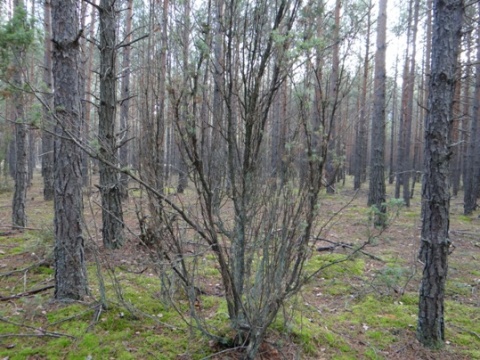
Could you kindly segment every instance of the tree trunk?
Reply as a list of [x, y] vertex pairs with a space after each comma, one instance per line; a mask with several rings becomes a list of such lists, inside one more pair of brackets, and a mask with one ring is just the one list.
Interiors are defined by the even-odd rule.
[[214, 85], [213, 90], [212, 127], [212, 135], [208, 170], [209, 180], [212, 184], [212, 188], [214, 192], [213, 202], [218, 203], [220, 196], [221, 189], [224, 185], [225, 173], [225, 168], [224, 164], [226, 160], [225, 154], [227, 146], [224, 140], [224, 133], [226, 132], [225, 119], [224, 99], [225, 95], [224, 80], [225, 65], [224, 60], [224, 26], [223, 22], [225, 7], [224, 0], [215, 0], [215, 26], [213, 38], [213, 69], [212, 69]]
[[[120, 131], [122, 144], [119, 150], [119, 159], [121, 168], [126, 168], [129, 164], [128, 160], [129, 148], [130, 146], [128, 142], [130, 135], [129, 114], [130, 100], [129, 102], [130, 94], [130, 46], [128, 45], [123, 48], [122, 67], [121, 99], [120, 112]], [[133, 0], [128, 0], [126, 1], [128, 9], [126, 14], [125, 37], [124, 42], [128, 44], [131, 40], [131, 34], [133, 11]], [[120, 176], [120, 190], [122, 198], [124, 199], [128, 198], [128, 175], [123, 172]]]
[[[477, 154], [480, 147], [478, 143], [480, 128], [479, 124], [480, 108], [480, 27], [477, 33], [477, 62], [475, 66], [475, 89], [473, 107], [473, 111], [470, 128], [470, 133], [465, 164], [466, 167], [464, 183], [464, 214], [467, 215], [471, 214], [477, 207], [477, 200], [478, 178], [477, 179], [478, 163], [479, 160]], [[480, 4], [479, 6], [479, 14], [480, 12]]]
[[340, 63], [339, 57], [340, 43], [340, 20], [341, 0], [336, 0], [334, 20], [335, 22], [333, 40], [334, 40], [333, 49], [331, 74], [330, 78], [329, 101], [332, 105], [329, 123], [329, 144], [327, 156], [326, 171], [326, 179], [327, 185], [326, 189], [327, 193], [332, 194], [335, 192], [335, 184], [336, 176], [339, 166], [335, 161], [336, 155], [336, 140], [336, 129], [337, 125], [336, 107], [338, 100], [339, 71]]
[[[452, 146], [451, 149], [453, 153], [452, 156], [452, 162], [450, 174], [452, 187], [452, 194], [455, 198], [458, 194], [460, 186], [461, 170], [461, 149], [459, 141], [460, 139], [460, 132], [461, 104], [461, 89], [462, 85], [461, 81], [457, 81], [454, 96], [453, 112], [451, 142]], [[461, 75], [462, 71], [461, 67], [457, 67], [457, 73], [456, 78], [461, 80]]]
[[83, 210], [82, 195], [81, 151], [69, 137], [80, 138], [82, 129], [79, 79], [80, 54], [77, 2], [73, 0], [52, 0], [52, 36], [54, 45], [53, 50], [54, 107], [56, 119], [54, 153], [54, 185], [55, 191], [54, 200], [55, 216], [54, 220], [55, 228], [55, 299], [63, 301], [81, 299], [88, 294], [87, 281], [87, 275], [84, 256], [84, 239], [82, 233], [82, 214]]
[[364, 172], [366, 167], [367, 137], [367, 92], [369, 73], [370, 39], [371, 21], [371, 0], [368, 5], [367, 26], [367, 30], [365, 47], [364, 68], [360, 109], [360, 120], [358, 126], [358, 130], [355, 145], [355, 160], [354, 183], [354, 190], [360, 189]]
[[116, 106], [116, 15], [115, 0], [101, 0], [99, 5], [100, 41], [100, 96], [98, 137], [99, 141], [99, 155], [103, 161], [99, 161], [100, 185], [102, 204], [102, 225], [103, 245], [108, 248], [118, 248], [122, 246], [124, 241], [123, 226], [124, 226], [120, 190], [119, 175], [110, 165], [103, 162], [105, 161], [111, 164], [116, 164], [116, 137], [115, 132]]
[[[190, 14], [190, 1], [186, 0], [184, 3], [184, 22], [181, 34], [183, 42], [182, 50], [183, 70], [184, 74], [183, 79], [183, 85], [186, 90], [188, 88], [189, 76], [188, 72], [189, 62]], [[183, 139], [177, 139], [178, 159], [177, 163], [178, 165], [178, 178], [177, 193], [183, 193], [188, 184], [188, 173], [187, 156], [182, 143]], [[185, 118], [189, 112], [187, 110], [188, 106], [188, 100], [186, 97], [182, 102], [182, 117]]]
[[402, 172], [403, 199], [406, 206], [410, 206], [410, 188], [409, 183], [412, 170], [411, 148], [411, 144], [413, 120], [413, 110], [415, 82], [416, 54], [416, 41], [418, 24], [419, 10], [419, 0], [415, 0], [414, 5], [412, 36], [412, 51], [410, 55], [410, 59], [409, 72], [407, 86], [407, 102], [403, 114], [404, 118], [403, 122], [404, 130], [404, 134], [405, 134], [403, 147], [404, 151], [403, 155]]
[[[465, 71], [463, 85], [463, 92], [462, 96], [463, 100], [463, 108], [461, 126], [461, 135], [462, 169], [463, 187], [466, 188], [466, 182], [468, 177], [467, 172], [468, 174], [469, 164], [467, 160], [467, 156], [469, 144], [469, 133], [468, 129], [471, 123], [471, 98], [470, 94], [471, 80], [471, 71], [470, 66], [466, 66]], [[465, 37], [466, 49], [467, 47], [466, 55], [466, 59], [471, 59], [471, 41], [472, 39], [471, 32], [466, 32]], [[464, 200], [465, 203], [465, 197]]]
[[411, 34], [412, 12], [413, 2], [410, 0], [408, 7], [407, 34], [407, 42], [405, 50], [405, 55], [402, 78], [401, 104], [399, 118], [398, 146], [397, 157], [397, 171], [395, 185], [395, 198], [400, 198], [400, 192], [401, 188], [404, 183], [403, 179], [404, 175], [405, 156], [406, 148], [405, 150], [406, 136], [406, 126], [405, 124], [408, 107], [408, 99], [409, 91], [408, 93], [409, 70], [409, 54], [411, 38]]
[[387, 0], [380, 0], [379, 5], [379, 13], [377, 25], [377, 50], [375, 56], [374, 101], [374, 105], [372, 124], [371, 147], [371, 156], [370, 177], [368, 203], [369, 206], [375, 205], [378, 211], [375, 215], [375, 225], [380, 226], [385, 226], [385, 199], [386, 195], [384, 170], [385, 138], [385, 111], [386, 77], [385, 55], [386, 53], [386, 29], [387, 13], [386, 15]]
[[[13, 94], [15, 138], [15, 170], [14, 175], [15, 185], [12, 206], [12, 226], [15, 228], [24, 228], [27, 224], [26, 212], [25, 208], [26, 204], [28, 160], [27, 157], [27, 126], [25, 120], [25, 108], [24, 110], [25, 101], [24, 94], [22, 90], [23, 86], [23, 77], [24, 67], [23, 63], [25, 56], [25, 48], [21, 45], [13, 46], [13, 66], [14, 72], [12, 78], [12, 82], [15, 88]], [[23, 10], [23, 0], [14, 0], [15, 13], [14, 16], [22, 16], [18, 12]]]
[[444, 305], [445, 287], [448, 265], [447, 260], [450, 243], [449, 234], [449, 164], [450, 152], [449, 145], [457, 61], [460, 44], [464, 5], [462, 0], [434, 0], [434, 16], [432, 50], [431, 75], [429, 83], [429, 95], [425, 134], [424, 173], [422, 192], [422, 224], [420, 258], [424, 264], [423, 275], [419, 295], [419, 311], [417, 333], [417, 338], [424, 346], [434, 348], [442, 347], [444, 340]]
[[53, 176], [53, 138], [52, 131], [54, 128], [50, 112], [53, 110], [53, 97], [52, 88], [53, 84], [52, 73], [52, 63], [51, 18], [51, 0], [45, 0], [44, 5], [44, 30], [45, 34], [44, 41], [44, 53], [43, 76], [43, 80], [45, 88], [43, 100], [46, 106], [43, 109], [43, 125], [44, 131], [42, 135], [42, 172], [44, 188], [43, 190], [44, 200], [48, 201], [53, 199], [54, 195]]
[[398, 164], [395, 164], [394, 160], [395, 154], [395, 149], [398, 149], [395, 145], [396, 131], [397, 125], [397, 91], [398, 87], [397, 83], [398, 73], [398, 54], [397, 56], [395, 64], [394, 86], [392, 93], [392, 119], [390, 139], [390, 145], [389, 168], [389, 173], [388, 180], [389, 184], [393, 184], [395, 178], [396, 168], [398, 168]]
[[[92, 70], [94, 59], [95, 40], [94, 42], [96, 15], [96, 8], [92, 6], [90, 17], [91, 21], [90, 22], [89, 38], [87, 64], [85, 71], [84, 108], [83, 106], [84, 114], [84, 139], [90, 139], [90, 127], [92, 122], [91, 120], [92, 110], [91, 112], [92, 104], [91, 100], [92, 84], [92, 76], [93, 72]], [[90, 169], [91, 159], [87, 156], [85, 156], [82, 163], [83, 186], [91, 186], [90, 177]], [[99, 1], [93, 0], [92, 3], [95, 4]]]

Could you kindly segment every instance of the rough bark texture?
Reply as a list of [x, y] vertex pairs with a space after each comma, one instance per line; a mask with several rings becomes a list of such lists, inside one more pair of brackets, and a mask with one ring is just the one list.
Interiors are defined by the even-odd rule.
[[51, 0], [45, 0], [44, 5], [44, 30], [45, 34], [44, 43], [44, 52], [43, 79], [45, 90], [43, 101], [47, 105], [43, 110], [43, 125], [44, 131], [42, 135], [42, 173], [44, 188], [43, 190], [44, 200], [53, 200], [54, 195], [53, 172], [53, 137], [51, 133], [53, 126], [52, 119], [50, 113], [52, 109], [52, 102], [53, 96], [51, 92], [53, 83], [52, 74], [52, 52], [51, 29]]
[[[91, 41], [88, 43], [87, 64], [84, 68], [85, 74], [85, 85], [84, 94], [85, 98], [83, 112], [84, 110], [84, 139], [90, 139], [90, 129], [92, 110], [92, 102], [91, 98], [93, 70], [95, 41], [92, 41], [95, 35], [96, 27], [96, 19], [97, 9], [92, 6], [90, 17], [90, 27], [88, 36]], [[83, 185], [87, 186], [91, 185], [90, 172], [90, 160], [88, 156], [85, 156], [83, 160], [82, 169]], [[91, 2], [95, 4], [99, 1], [95, 0]]]
[[366, 167], [367, 143], [367, 97], [370, 63], [369, 65], [370, 47], [371, 13], [372, 6], [370, 1], [368, 6], [366, 38], [365, 45], [364, 70], [362, 82], [362, 89], [360, 109], [360, 119], [359, 119], [357, 135], [355, 141], [355, 156], [354, 179], [354, 190], [360, 189], [363, 179]]
[[[100, 41], [100, 95], [99, 118], [99, 130], [98, 134], [99, 144], [99, 152], [101, 159], [111, 164], [116, 164], [115, 156], [116, 152], [115, 120], [116, 108], [116, 12], [114, 0], [101, 0], [99, 5]], [[120, 190], [119, 175], [109, 164], [99, 161], [100, 187], [102, 202], [102, 233], [104, 246], [108, 248], [118, 248], [124, 243], [123, 225], [124, 227]]]
[[409, 183], [411, 174], [413, 170], [411, 152], [411, 148], [412, 128], [414, 119], [413, 112], [413, 108], [415, 92], [416, 54], [416, 42], [418, 25], [419, 9], [419, 0], [415, 0], [414, 4], [414, 8], [412, 34], [412, 50], [410, 58], [410, 62], [407, 89], [408, 94], [407, 97], [407, 103], [405, 115], [405, 119], [403, 124], [405, 128], [405, 138], [404, 149], [403, 164], [402, 168], [404, 173], [402, 178], [403, 182], [403, 198], [406, 206], [410, 206], [410, 200], [411, 196]]
[[[189, 77], [188, 72], [189, 49], [190, 23], [190, 1], [186, 0], [184, 3], [184, 26], [181, 31], [181, 35], [183, 39], [182, 54], [183, 69], [184, 73], [183, 77], [184, 87], [188, 88]], [[177, 147], [179, 160], [178, 163], [178, 178], [177, 193], [183, 193], [188, 184], [188, 172], [187, 155], [182, 144], [182, 140], [177, 138]], [[182, 103], [182, 116], [186, 118], [188, 111], [187, 112], [188, 103], [187, 98]]]
[[[479, 181], [477, 176], [479, 163], [478, 153], [480, 146], [478, 143], [480, 126], [479, 128], [480, 104], [480, 34], [477, 32], [477, 63], [475, 66], [475, 90], [473, 106], [473, 112], [470, 127], [470, 134], [466, 152], [464, 188], [464, 214], [467, 215], [471, 214], [477, 207], [478, 185]], [[479, 6], [479, 13], [480, 11], [480, 4]]]
[[339, 84], [340, 62], [339, 56], [340, 42], [340, 12], [342, 4], [341, 0], [336, 0], [334, 19], [335, 23], [334, 30], [334, 42], [332, 54], [332, 63], [329, 94], [330, 98], [328, 101], [332, 103], [332, 112], [330, 120], [329, 135], [329, 145], [328, 150], [325, 176], [327, 184], [326, 190], [328, 194], [333, 194], [335, 191], [335, 185], [336, 177], [339, 166], [334, 159], [337, 157], [336, 150], [337, 134], [338, 123], [340, 119], [336, 114], [336, 105], [338, 101], [339, 92], [338, 89]]
[[395, 186], [395, 198], [400, 198], [400, 190], [404, 183], [403, 178], [405, 170], [404, 168], [405, 164], [405, 159], [406, 127], [405, 122], [408, 106], [408, 99], [409, 91], [408, 93], [409, 73], [409, 55], [411, 34], [412, 12], [413, 3], [412, 0], [409, 4], [407, 27], [407, 45], [405, 51], [405, 55], [402, 78], [401, 103], [399, 121], [398, 143], [397, 160], [397, 170]]
[[[397, 164], [394, 163], [395, 153], [397, 148], [395, 138], [396, 140], [397, 122], [397, 96], [398, 88], [396, 80], [394, 83], [392, 94], [392, 112], [391, 117], [392, 121], [391, 125], [390, 142], [389, 168], [389, 173], [388, 180], [389, 184], [393, 184], [395, 179], [395, 175]], [[397, 79], [398, 75], [398, 56], [397, 54], [394, 79]]]
[[451, 155], [449, 147], [449, 135], [452, 122], [452, 114], [457, 58], [460, 40], [464, 6], [462, 0], [435, 0], [434, 5], [434, 14], [431, 73], [429, 88], [428, 110], [425, 133], [424, 174], [422, 193], [422, 225], [420, 258], [424, 265], [419, 297], [419, 312], [417, 332], [417, 339], [427, 347], [442, 347], [444, 340], [444, 293], [448, 267], [447, 260], [450, 242], [448, 234], [449, 226], [449, 159]]
[[[128, 45], [123, 48], [122, 65], [121, 101], [120, 116], [120, 132], [122, 141], [122, 145], [119, 150], [120, 166], [123, 168], [128, 167], [129, 163], [128, 161], [129, 145], [127, 142], [130, 136], [129, 133], [129, 127], [130, 87], [130, 46]], [[127, 0], [126, 4], [128, 8], [126, 17], [125, 36], [124, 42], [128, 44], [131, 40], [131, 32], [133, 12], [133, 0]], [[128, 175], [123, 173], [120, 176], [120, 189], [122, 198], [128, 198]]]
[[386, 10], [387, 0], [381, 0], [379, 3], [379, 13], [377, 25], [377, 48], [375, 56], [374, 99], [374, 106], [372, 124], [371, 147], [371, 159], [369, 188], [368, 205], [370, 206], [375, 205], [379, 212], [376, 216], [375, 221], [376, 225], [384, 226], [385, 200], [386, 193], [385, 186], [384, 164], [385, 148], [385, 104], [386, 82], [385, 57], [386, 51], [386, 25], [387, 17]]
[[[27, 188], [27, 172], [28, 168], [27, 149], [27, 126], [25, 122], [24, 105], [24, 93], [20, 90], [23, 86], [23, 63], [25, 56], [25, 51], [22, 45], [13, 47], [13, 65], [14, 73], [12, 78], [12, 82], [16, 89], [13, 95], [14, 112], [15, 134], [15, 167], [14, 178], [15, 182], [14, 193], [12, 204], [12, 226], [15, 228], [22, 228], [26, 226], [27, 222], [25, 208]], [[15, 12], [23, 6], [23, 0], [14, 0]]]
[[54, 200], [55, 216], [54, 220], [55, 228], [55, 299], [64, 301], [81, 299], [88, 293], [87, 282], [87, 276], [84, 258], [84, 239], [82, 235], [82, 193], [81, 150], [68, 137], [79, 138], [82, 126], [80, 117], [81, 111], [79, 81], [79, 35], [77, 5], [76, 0], [52, 0], [53, 67], [55, 116], [57, 121], [55, 128], [54, 158], [54, 183], [55, 191]]

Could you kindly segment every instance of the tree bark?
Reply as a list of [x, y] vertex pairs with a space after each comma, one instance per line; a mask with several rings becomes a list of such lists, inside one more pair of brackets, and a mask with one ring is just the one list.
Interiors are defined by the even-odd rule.
[[[92, 69], [94, 61], [94, 54], [95, 44], [94, 37], [96, 26], [95, 27], [97, 11], [96, 8], [92, 6], [90, 16], [89, 42], [88, 45], [87, 65], [84, 67], [85, 73], [84, 105], [83, 109], [84, 113], [84, 139], [90, 139], [90, 129], [92, 121], [91, 120], [92, 110], [91, 112], [92, 104], [91, 96], [92, 88], [92, 77], [93, 72]], [[83, 179], [83, 186], [91, 186], [91, 179], [90, 175], [91, 161], [89, 157], [85, 156], [82, 163]], [[99, 0], [93, 0], [91, 3], [96, 4]]]
[[52, 132], [54, 128], [52, 121], [51, 112], [53, 108], [53, 97], [52, 88], [53, 84], [52, 73], [52, 45], [51, 36], [52, 32], [51, 15], [51, 0], [44, 0], [44, 30], [45, 34], [44, 41], [44, 53], [43, 76], [43, 80], [45, 88], [44, 92], [43, 101], [47, 106], [43, 108], [43, 125], [44, 131], [42, 135], [42, 172], [44, 188], [43, 191], [44, 200], [48, 201], [53, 199], [54, 195], [53, 172], [53, 137]]
[[[189, 76], [188, 72], [189, 66], [189, 50], [190, 26], [190, 14], [191, 8], [190, 1], [186, 0], [184, 3], [184, 22], [180, 37], [181, 36], [183, 41], [182, 52], [182, 65], [184, 74], [183, 77], [183, 85], [186, 90], [188, 88]], [[188, 184], [188, 170], [187, 155], [182, 144], [183, 139], [177, 139], [178, 167], [178, 178], [177, 193], [183, 193]], [[182, 117], [186, 117], [188, 113], [188, 100], [185, 98], [182, 102]]]
[[[477, 207], [478, 187], [479, 182], [477, 177], [478, 165], [479, 161], [478, 154], [480, 147], [478, 143], [480, 128], [479, 124], [480, 118], [480, 43], [480, 29], [477, 35], [477, 63], [475, 66], [475, 89], [473, 105], [473, 111], [471, 119], [470, 132], [465, 164], [466, 167], [464, 183], [464, 214], [467, 215], [471, 214]], [[479, 14], [480, 12], [480, 4], [479, 6]]]
[[375, 215], [375, 225], [380, 226], [385, 226], [385, 200], [386, 194], [384, 168], [385, 146], [385, 111], [386, 77], [385, 55], [386, 53], [386, 29], [387, 13], [386, 15], [387, 0], [380, 0], [379, 5], [379, 13], [377, 25], [377, 50], [375, 56], [374, 101], [374, 105], [372, 124], [371, 147], [371, 159], [368, 204], [370, 206], [375, 205], [378, 211]]
[[362, 89], [360, 109], [360, 116], [357, 135], [355, 143], [355, 159], [354, 182], [354, 190], [360, 189], [366, 167], [367, 149], [367, 96], [369, 72], [370, 41], [371, 21], [371, 11], [372, 5], [370, 0], [368, 5], [367, 26], [367, 30], [365, 48], [365, 53], [363, 69], [364, 70], [362, 84]]
[[[123, 168], [128, 167], [129, 163], [128, 161], [129, 145], [126, 141], [128, 141], [130, 136], [129, 126], [130, 88], [130, 67], [131, 63], [130, 58], [130, 46], [128, 45], [123, 48], [122, 61], [122, 71], [121, 94], [120, 117], [120, 131], [122, 144], [119, 150], [119, 154], [120, 166]], [[126, 16], [125, 37], [123, 41], [128, 44], [131, 40], [131, 34], [133, 11], [133, 0], [127, 0], [126, 3], [128, 8]], [[128, 175], [123, 173], [120, 176], [120, 189], [122, 198], [124, 199], [128, 198]]]
[[413, 110], [415, 82], [416, 54], [416, 43], [419, 12], [419, 0], [415, 0], [414, 5], [412, 36], [412, 51], [410, 55], [410, 59], [409, 72], [407, 84], [407, 102], [403, 112], [404, 119], [403, 123], [405, 136], [404, 139], [403, 150], [404, 148], [402, 169], [403, 173], [402, 177], [403, 195], [403, 199], [406, 206], [410, 206], [410, 188], [409, 183], [412, 170], [411, 148], [411, 144], [413, 120]]
[[[12, 78], [12, 82], [15, 88], [13, 94], [15, 138], [15, 169], [14, 176], [15, 184], [12, 205], [12, 226], [15, 228], [22, 228], [27, 225], [26, 210], [25, 208], [26, 204], [28, 160], [27, 157], [27, 126], [25, 120], [25, 110], [24, 108], [25, 102], [23, 90], [23, 79], [25, 51], [23, 45], [15, 45], [13, 48], [13, 66], [14, 72]], [[15, 16], [22, 16], [18, 12], [23, 10], [23, 0], [14, 0], [14, 6]]]
[[[115, 132], [116, 106], [116, 15], [115, 0], [101, 0], [99, 5], [100, 43], [100, 95], [98, 140], [100, 158], [112, 164], [116, 164], [116, 137]], [[124, 226], [118, 173], [109, 165], [100, 160], [99, 165], [102, 211], [102, 227], [103, 243], [106, 248], [118, 248], [122, 246], [124, 241], [123, 226]]]
[[443, 346], [444, 338], [444, 305], [445, 287], [448, 265], [448, 251], [450, 244], [449, 233], [449, 161], [451, 154], [449, 147], [450, 131], [452, 122], [453, 100], [455, 88], [457, 59], [460, 45], [464, 5], [462, 0], [434, 0], [434, 17], [432, 47], [431, 75], [429, 85], [428, 113], [426, 119], [424, 161], [424, 174], [422, 190], [422, 224], [420, 258], [424, 265], [423, 273], [419, 295], [419, 309], [417, 333], [417, 339], [426, 347], [437, 348]]
[[82, 233], [82, 214], [83, 210], [82, 195], [81, 151], [69, 137], [80, 138], [82, 128], [79, 77], [80, 61], [79, 38], [81, 34], [78, 24], [77, 2], [73, 0], [52, 0], [53, 71], [54, 89], [54, 111], [56, 122], [55, 131], [56, 135], [54, 145], [54, 185], [55, 191], [54, 200], [55, 216], [54, 220], [55, 230], [55, 299], [63, 301], [82, 299], [88, 294], [87, 275], [84, 256], [84, 239]]
[[336, 154], [336, 142], [339, 141], [336, 137], [336, 129], [338, 125], [339, 118], [336, 114], [336, 106], [337, 106], [339, 91], [338, 93], [340, 62], [339, 58], [340, 42], [340, 12], [342, 4], [340, 0], [336, 0], [335, 8], [334, 21], [335, 22], [333, 40], [334, 40], [332, 58], [332, 66], [330, 80], [329, 101], [332, 105], [329, 123], [329, 142], [326, 167], [326, 173], [325, 173], [327, 185], [326, 189], [327, 193], [332, 194], [335, 192], [335, 185], [336, 177], [339, 166], [335, 160], [338, 154]]

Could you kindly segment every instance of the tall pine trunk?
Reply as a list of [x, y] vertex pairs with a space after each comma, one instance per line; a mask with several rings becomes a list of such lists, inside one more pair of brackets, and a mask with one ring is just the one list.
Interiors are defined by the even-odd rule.
[[[123, 168], [128, 167], [129, 163], [128, 161], [130, 129], [129, 121], [130, 93], [130, 67], [131, 63], [130, 56], [130, 45], [128, 45], [131, 40], [131, 32], [133, 12], [133, 0], [127, 0], [127, 7], [125, 32], [125, 37], [124, 41], [127, 45], [123, 48], [122, 61], [121, 101], [120, 110], [120, 132], [122, 144], [119, 150], [119, 154], [120, 166]], [[127, 174], [123, 173], [120, 176], [120, 189], [122, 198], [128, 198], [128, 178]]]
[[[475, 89], [473, 107], [473, 111], [470, 128], [470, 133], [468, 145], [466, 152], [464, 188], [464, 214], [467, 215], [471, 214], [477, 207], [477, 196], [478, 184], [479, 182], [477, 176], [479, 159], [477, 155], [480, 148], [478, 142], [480, 129], [479, 125], [480, 117], [480, 27], [477, 34], [477, 62], [475, 66]], [[480, 12], [480, 4], [479, 6], [479, 14]]]
[[367, 96], [369, 72], [370, 41], [371, 17], [371, 2], [370, 0], [367, 18], [367, 30], [365, 48], [364, 66], [363, 70], [364, 70], [362, 82], [362, 89], [360, 109], [360, 120], [358, 126], [358, 130], [355, 142], [355, 147], [354, 190], [360, 189], [366, 167], [367, 149]]
[[[25, 95], [23, 91], [23, 81], [25, 50], [22, 45], [15, 45], [13, 48], [13, 72], [12, 82], [15, 88], [13, 93], [15, 140], [15, 168], [14, 175], [15, 185], [12, 206], [12, 226], [15, 228], [22, 228], [27, 225], [26, 210], [27, 176], [28, 167], [27, 150], [27, 126], [25, 120]], [[14, 0], [14, 17], [27, 16], [23, 7], [23, 0]]]
[[53, 200], [54, 195], [53, 176], [53, 138], [52, 131], [54, 127], [50, 113], [53, 108], [53, 99], [52, 88], [53, 84], [52, 73], [52, 52], [51, 29], [51, 0], [45, 0], [44, 5], [44, 53], [43, 76], [43, 81], [45, 88], [43, 99], [45, 105], [43, 111], [43, 125], [44, 131], [42, 135], [42, 172], [44, 188], [43, 192], [44, 200]]
[[124, 227], [120, 188], [119, 175], [110, 164], [116, 165], [116, 138], [115, 131], [116, 109], [116, 15], [115, 0], [101, 0], [99, 6], [100, 42], [100, 96], [98, 141], [99, 139], [99, 154], [102, 160], [99, 164], [101, 200], [102, 206], [102, 233], [104, 246], [108, 248], [120, 248], [124, 242], [123, 225]]
[[73, 0], [52, 0], [53, 75], [54, 85], [54, 113], [56, 121], [54, 151], [54, 200], [55, 216], [54, 220], [55, 228], [55, 298], [62, 301], [83, 299], [88, 293], [84, 249], [84, 239], [82, 233], [82, 214], [83, 210], [82, 193], [81, 151], [69, 137], [80, 138], [82, 129], [79, 76], [80, 60], [80, 51], [79, 38], [81, 34], [78, 25], [77, 1]]
[[433, 348], [443, 347], [445, 332], [444, 307], [445, 287], [448, 265], [448, 252], [450, 244], [449, 233], [449, 207], [450, 203], [449, 184], [450, 132], [452, 121], [457, 61], [460, 44], [464, 6], [463, 0], [434, 0], [434, 21], [433, 28], [431, 74], [429, 85], [428, 114], [426, 119], [424, 161], [424, 174], [422, 192], [422, 224], [420, 258], [424, 265], [419, 297], [419, 309], [417, 333], [418, 340], [425, 346]]
[[387, 0], [381, 0], [379, 4], [379, 13], [377, 25], [377, 50], [375, 56], [374, 99], [374, 106], [372, 123], [371, 146], [371, 156], [370, 177], [368, 203], [369, 206], [375, 205], [378, 211], [375, 216], [375, 225], [380, 226], [385, 226], [385, 197], [386, 197], [384, 168], [385, 140], [385, 107], [386, 85], [386, 68], [385, 64], [386, 44], [386, 26], [387, 16], [386, 12]]

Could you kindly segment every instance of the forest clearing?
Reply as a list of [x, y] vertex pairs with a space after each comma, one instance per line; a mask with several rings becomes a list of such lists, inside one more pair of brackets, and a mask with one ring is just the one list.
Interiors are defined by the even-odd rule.
[[[372, 226], [370, 209], [365, 206], [367, 192], [361, 191], [355, 196], [350, 179], [334, 196], [325, 194], [321, 196], [321, 223], [326, 224], [321, 236], [335, 243], [351, 244], [353, 248], [338, 246], [326, 251], [312, 252], [305, 267], [311, 271], [329, 262], [349, 259], [327, 268], [309, 281], [302, 291], [286, 302], [270, 329], [258, 356], [262, 359], [480, 359], [480, 266], [480, 220], [477, 212], [470, 216], [461, 215], [463, 207], [460, 197], [452, 199], [450, 229], [453, 245], [449, 259], [449, 273], [446, 289], [446, 347], [440, 350], [426, 350], [415, 339], [418, 305], [418, 290], [422, 267], [418, 260], [420, 221], [419, 194], [413, 197], [410, 208], [400, 207], [386, 230], [379, 233]], [[40, 178], [36, 177], [26, 202], [30, 230], [18, 232], [2, 226], [0, 237], [0, 359], [238, 359], [235, 349], [213, 342], [191, 326], [188, 301], [178, 288], [171, 270], [165, 270], [172, 281], [169, 291], [173, 298], [168, 300], [162, 292], [162, 283], [159, 273], [162, 266], [154, 262], [154, 248], [140, 245], [138, 223], [133, 208], [141, 202], [139, 192], [134, 190], [125, 206], [130, 235], [123, 248], [112, 251], [103, 249], [99, 233], [100, 221], [99, 193], [92, 193], [85, 202], [85, 218], [89, 236], [85, 242], [90, 296], [83, 301], [62, 304], [53, 301], [53, 204], [42, 200]], [[206, 323], [220, 333], [230, 331], [221, 282], [211, 253], [206, 252], [198, 262], [197, 276], [201, 285], [197, 306]], [[11, 192], [4, 188], [0, 197], [0, 224], [8, 224], [11, 214]], [[369, 236], [371, 240], [364, 252], [349, 257], [356, 245], [364, 243]], [[107, 308], [102, 310], [99, 289], [99, 278], [104, 283]], [[171, 194], [171, 198], [181, 196], [186, 203], [193, 194], [190, 188], [183, 194]], [[318, 247], [329, 247], [332, 243], [318, 242]], [[393, 189], [389, 186], [386, 193], [391, 194]]]

